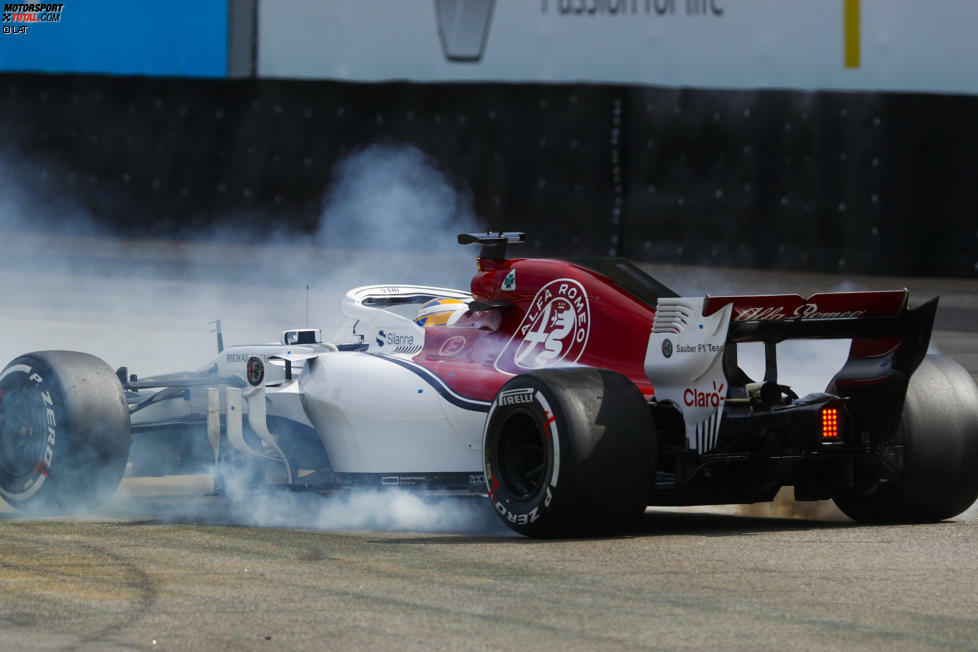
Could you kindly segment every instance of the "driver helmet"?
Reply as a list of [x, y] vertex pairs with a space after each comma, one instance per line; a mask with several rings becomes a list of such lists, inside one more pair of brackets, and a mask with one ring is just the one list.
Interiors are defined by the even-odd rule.
[[425, 327], [452, 325], [469, 310], [467, 303], [458, 299], [448, 298], [437, 298], [428, 301], [422, 305], [414, 321], [418, 326]]

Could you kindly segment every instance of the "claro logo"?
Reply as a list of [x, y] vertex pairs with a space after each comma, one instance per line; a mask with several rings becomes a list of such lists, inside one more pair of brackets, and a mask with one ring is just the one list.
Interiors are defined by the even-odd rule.
[[691, 407], [718, 407], [721, 403], [725, 402], [725, 384], [721, 383], [718, 387], [716, 381], [713, 381], [713, 392], [703, 391], [696, 388], [686, 388], [683, 394], [683, 399], [686, 406]]
[[491, 23], [495, 0], [435, 0], [435, 11], [440, 39], [445, 59], [454, 62], [478, 62], [482, 58]]

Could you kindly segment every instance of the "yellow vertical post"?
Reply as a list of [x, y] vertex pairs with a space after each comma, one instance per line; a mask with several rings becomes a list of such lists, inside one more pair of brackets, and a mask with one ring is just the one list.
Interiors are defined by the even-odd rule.
[[844, 64], [846, 68], [856, 68], [860, 67], [860, 0], [843, 0], [844, 4], [843, 10], [844, 16]]

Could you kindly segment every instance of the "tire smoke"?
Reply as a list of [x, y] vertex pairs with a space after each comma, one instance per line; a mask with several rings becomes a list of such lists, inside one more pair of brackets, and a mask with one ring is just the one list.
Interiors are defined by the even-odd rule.
[[498, 519], [485, 499], [479, 496], [465, 497], [440, 496], [401, 489], [370, 489], [340, 490], [322, 495], [310, 492], [294, 492], [278, 489], [258, 490], [245, 478], [225, 475], [225, 490], [229, 519], [236, 524], [264, 527], [283, 527], [325, 530], [368, 530], [513, 535]]
[[[328, 337], [341, 322], [340, 299], [350, 287], [376, 283], [413, 283], [468, 288], [476, 250], [464, 250], [455, 243], [455, 234], [480, 229], [469, 199], [419, 149], [410, 146], [374, 145], [350, 155], [338, 165], [324, 197], [319, 230], [303, 237], [274, 227], [263, 233], [245, 233], [218, 228], [184, 241], [122, 239], [96, 225], [96, 221], [62, 197], [43, 199], [10, 181], [0, 195], [0, 274], [5, 290], [5, 315], [0, 327], [0, 356], [6, 362], [29, 350], [62, 349], [92, 352], [114, 368], [124, 366], [141, 376], [198, 369], [217, 353], [207, 322], [221, 318], [227, 345], [274, 341], [282, 330], [307, 325], [306, 304], [308, 286], [308, 325], [322, 328]], [[284, 527], [492, 533], [507, 533], [485, 501], [393, 491], [345, 491], [325, 496], [284, 491], [256, 492], [245, 477], [226, 477], [226, 497], [203, 499], [211, 479], [198, 476], [127, 479], [106, 510], [138, 517]], [[19, 179], [31, 166], [0, 154], [0, 179]]]
[[[45, 198], [23, 190], [16, 180], [29, 175], [29, 167], [0, 152], [0, 258], [5, 314], [0, 324], [0, 356], [4, 363], [29, 350], [64, 349], [91, 352], [115, 368], [126, 365], [139, 376], [197, 369], [217, 353], [207, 322], [221, 318], [227, 345], [276, 340], [280, 331], [298, 326], [322, 327], [329, 336], [343, 319], [337, 307], [350, 287], [375, 283], [416, 283], [466, 288], [474, 268], [475, 251], [455, 244], [456, 233], [484, 229], [472, 211], [470, 199], [416, 147], [371, 145], [339, 163], [324, 197], [319, 230], [301, 237], [276, 228], [259, 234], [217, 229], [184, 242], [116, 238], [63, 197]], [[414, 494], [402, 490], [338, 492], [327, 496], [283, 492], [259, 493], [232, 478], [225, 498], [196, 501], [128, 500], [126, 486], [109, 508], [139, 517], [283, 527], [509, 534], [484, 501]], [[779, 346], [780, 379], [800, 394], [821, 391], [846, 358], [847, 341], [799, 341]], [[778, 274], [765, 277], [671, 267], [654, 272], [685, 295], [712, 293], [812, 292], [825, 289], [825, 277], [803, 279], [805, 287], [786, 287]], [[773, 503], [734, 507], [742, 515], [828, 519], [845, 519], [828, 501], [797, 503], [783, 490]], [[763, 351], [743, 347], [740, 362], [753, 377], [763, 376]], [[846, 281], [837, 290], [863, 289], [862, 283]], [[170, 490], [163, 487], [140, 495], [159, 496]], [[975, 505], [959, 518], [975, 518], [978, 509]], [[199, 496], [210, 489], [190, 483]]]

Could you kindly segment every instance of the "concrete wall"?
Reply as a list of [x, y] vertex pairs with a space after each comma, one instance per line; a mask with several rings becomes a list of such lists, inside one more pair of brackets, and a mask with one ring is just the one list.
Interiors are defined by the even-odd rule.
[[978, 23], [978, 4], [970, 0], [681, 0], [332, 0], [262, 0], [259, 7], [258, 72], [261, 76], [370, 81], [401, 80], [440, 82], [445, 81], [578, 82], [728, 89], [874, 90], [953, 93], [978, 93], [978, 75], [973, 74], [978, 48], [973, 29]]

